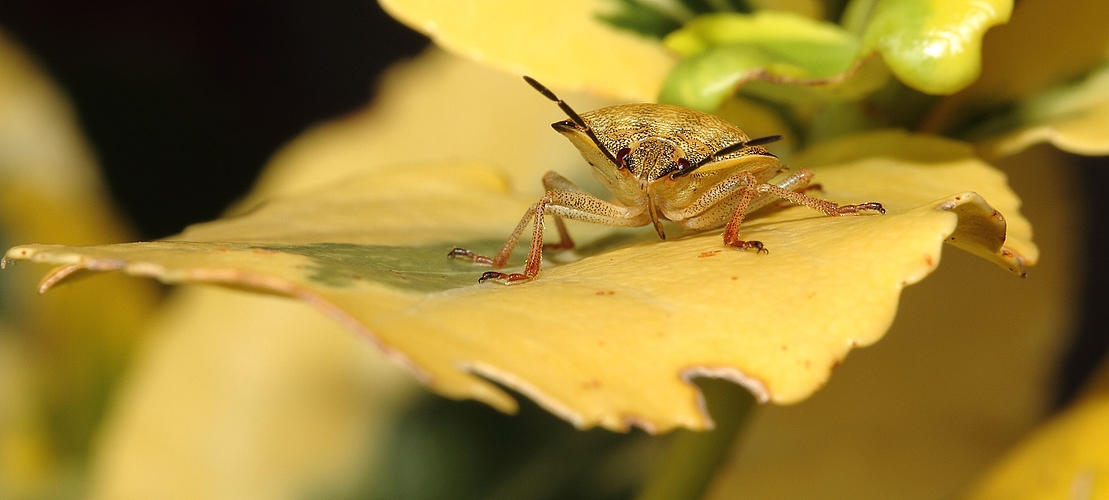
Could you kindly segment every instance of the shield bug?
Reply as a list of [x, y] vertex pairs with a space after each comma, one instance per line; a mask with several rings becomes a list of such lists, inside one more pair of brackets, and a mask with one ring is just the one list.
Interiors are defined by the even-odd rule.
[[[719, 117], [675, 106], [645, 103], [610, 106], [579, 114], [538, 81], [525, 76], [526, 82], [565, 111], [569, 119], [551, 124], [555, 130], [568, 138], [590, 164], [594, 175], [615, 197], [617, 202], [609, 202], [588, 193], [554, 171], [546, 173], [541, 181], [548, 192], [529, 208], [500, 251], [490, 258], [459, 247], [450, 251], [448, 257], [469, 259], [476, 264], [496, 268], [504, 267], [528, 224], [534, 221], [530, 248], [523, 273], [484, 272], [478, 282], [493, 279], [510, 285], [531, 280], [538, 275], [544, 249], [571, 249], [574, 245], [563, 223], [564, 218], [614, 226], [636, 227], [652, 224], [661, 238], [666, 239], [661, 220], [669, 220], [686, 229], [699, 230], [724, 226], [723, 239], [726, 247], [769, 253], [761, 242], [739, 240], [739, 227], [746, 214], [781, 199], [835, 216], [886, 212], [879, 202], [843, 205], [803, 194], [813, 178], [813, 172], [803, 169], [774, 181], [788, 170], [777, 157], [760, 146], [782, 139], [780, 135], [749, 139], [744, 132]], [[552, 215], [561, 240], [554, 244], [543, 244], [544, 218]]]

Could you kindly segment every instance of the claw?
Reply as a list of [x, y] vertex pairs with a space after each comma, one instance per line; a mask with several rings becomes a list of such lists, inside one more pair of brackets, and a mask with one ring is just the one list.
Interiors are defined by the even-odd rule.
[[869, 202], [855, 205], [857, 211], [871, 211], [878, 212], [879, 214], [883, 214], [887, 213], [881, 203], [873, 202]]
[[455, 247], [447, 254], [448, 258], [453, 259], [463, 257], [473, 260], [476, 256], [473, 252], [459, 247]]
[[448, 253], [447, 257], [450, 259], [463, 258], [468, 259], [476, 265], [489, 266], [493, 264], [493, 260], [488, 257], [476, 254], [471, 251], [461, 248], [455, 247]]
[[845, 205], [838, 207], [835, 214], [836, 216], [845, 215], [857, 215], [862, 212], [869, 211], [876, 212], [880, 214], [884, 214], [887, 212], [881, 204], [882, 203], [872, 202], [853, 205]]
[[744, 251], [754, 248], [756, 250], [756, 254], [760, 254], [763, 253], [767, 254], [769, 253], [768, 249], [764, 248], [763, 242], [758, 241], [736, 241], [728, 245]]
[[487, 271], [482, 274], [478, 281], [479, 283], [483, 283], [488, 280], [503, 280], [505, 285], [515, 284], [530, 281], [532, 278], [524, 274], [516, 273], [504, 273], [493, 271]]

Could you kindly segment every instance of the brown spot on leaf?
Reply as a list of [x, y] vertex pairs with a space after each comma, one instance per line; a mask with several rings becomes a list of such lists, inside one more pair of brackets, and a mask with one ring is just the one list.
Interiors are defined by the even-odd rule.
[[788, 349], [788, 345], [782, 345], [781, 348], [782, 351], [787, 351]]
[[811, 366], [811, 361], [809, 360], [804, 360], [803, 365], [805, 366], [803, 367], [810, 368]]
[[733, 276], [732, 275], [731, 280], [735, 281], [739, 279], [738, 278], [737, 276]]
[[1000, 221], [1004, 221], [1004, 217], [1003, 216], [999, 211], [995, 210], [991, 216], [995, 218]]
[[607, 296], [615, 295], [615, 291], [598, 291], [597, 290], [596, 295], [601, 296], [609, 295]]
[[1006, 249], [1002, 249], [1001, 254], [1004, 257], [1009, 258], [1013, 257], [1013, 253], [1010, 251]]
[[722, 250], [714, 250], [712, 251], [704, 252], [698, 255], [698, 258], [705, 258], [714, 256], [722, 252]]
[[926, 252], [923, 256], [925, 261], [927, 265], [932, 266], [934, 265], [934, 261], [931, 255], [927, 253]]
[[581, 384], [581, 388], [589, 390], [590, 389], [599, 389], [602, 387], [602, 383], [596, 379], [592, 379]]
[[276, 254], [280, 253], [280, 251], [271, 249], [255, 248], [251, 251], [256, 254]]

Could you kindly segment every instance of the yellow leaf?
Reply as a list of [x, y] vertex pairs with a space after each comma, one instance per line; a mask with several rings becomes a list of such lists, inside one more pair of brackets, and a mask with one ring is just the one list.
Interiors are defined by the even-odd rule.
[[105, 425], [96, 451], [89, 498], [108, 499], [133, 498], [184, 499], [211, 498], [297, 498], [309, 493], [325, 497], [354, 488], [374, 465], [366, 450], [375, 447], [411, 395], [413, 384], [402, 370], [390, 365], [370, 346], [306, 305], [285, 299], [210, 287], [185, 286], [177, 289], [150, 325], [146, 344]]
[[[1103, 378], [1097, 382], [1102, 388], [1086, 395], [1062, 413], [1054, 417], [1021, 443], [994, 467], [965, 497], [972, 500], [1010, 499], [1014, 500], [1058, 498], [1063, 499], [1099, 499], [1109, 497], [1109, 482], [1104, 481], [1109, 473], [1109, 391], [1104, 390], [1107, 379]], [[1103, 369], [1102, 377], [1109, 372]]]
[[[516, 407], [512, 398], [482, 377], [515, 388], [579, 427], [601, 426], [622, 430], [633, 424], [655, 433], [679, 426], [701, 429], [710, 424], [688, 379], [700, 375], [729, 378], [745, 385], [763, 399], [783, 404], [803, 399], [820, 387], [851, 347], [876, 342], [890, 324], [901, 288], [925, 277], [939, 261], [941, 242], [953, 237], [1018, 273], [1037, 258], [1028, 225], [1019, 215], [1016, 199], [998, 172], [974, 158], [968, 147], [947, 140], [886, 132], [848, 139], [813, 153], [805, 163], [823, 161], [818, 177], [832, 201], [880, 200], [891, 209], [887, 216], [827, 218], [797, 207], [771, 211], [745, 225], [744, 236], [765, 242], [772, 252], [768, 256], [725, 250], [715, 230], [660, 243], [650, 231], [594, 231], [574, 255], [558, 255], [535, 282], [512, 287], [474, 283], [481, 269], [445, 259], [447, 249], [457, 245], [484, 251], [495, 249], [533, 199], [511, 195], [501, 179], [482, 166], [457, 163], [389, 170], [300, 197], [277, 200], [237, 217], [189, 228], [179, 240], [93, 247], [23, 246], [10, 250], [7, 257], [65, 265], [43, 282], [48, 286], [78, 269], [121, 270], [170, 282], [206, 282], [261, 289], [302, 298], [379, 343], [390, 356], [410, 366], [434, 390], [449, 397], [478, 399], [508, 412]], [[1004, 220], [1011, 221], [1007, 245]], [[989, 198], [1005, 218], [984, 202]]]
[[909, 500], [951, 498], [986, 471], [995, 460], [1041, 422], [1055, 391], [1047, 382], [1057, 376], [1059, 356], [1071, 344], [1075, 318], [1081, 311], [1084, 267], [1082, 233], [1087, 207], [1074, 202], [1080, 179], [1074, 158], [1042, 145], [1001, 163], [1014, 190], [1022, 194], [1023, 212], [1035, 226], [1044, 257], [1019, 284], [964, 252], [946, 252], [941, 266], [924, 281], [905, 290], [896, 317], [888, 333], [874, 346], [853, 352], [822, 391], [796, 405], [763, 408], [754, 415], [727, 464], [719, 468], [707, 500], [735, 499], [737, 491], [750, 498], [854, 500], [895, 498]]
[[596, 17], [616, 7], [600, 0], [570, 0], [555, 2], [525, 2], [513, 0], [477, 0], [462, 2], [447, 0], [381, 0], [382, 7], [399, 20], [431, 37], [439, 45], [451, 51], [517, 74], [527, 74], [554, 88], [591, 92], [623, 100], [653, 101], [674, 60], [656, 40], [612, 28]]
[[[38, 271], [24, 268], [5, 273], [1, 294], [4, 304], [0, 311], [0, 427], [0, 498], [49, 498], [76, 497], [84, 470], [75, 464], [83, 464], [111, 387], [122, 371], [138, 338], [138, 327], [157, 300], [153, 284], [117, 277], [102, 279], [93, 287], [77, 284], [41, 301], [22, 294], [7, 293], [13, 288], [30, 286], [38, 280]], [[96, 161], [78, 126], [77, 117], [67, 98], [32, 58], [0, 31], [0, 239], [7, 241], [52, 241], [71, 244], [93, 244], [125, 241], [132, 238], [113, 209], [98, 176]]]
[[[1014, 154], [1038, 142], [1048, 142], [1065, 151], [1085, 155], [1109, 155], [1109, 66], [1105, 66], [1077, 84], [1066, 85], [1048, 90], [1021, 102], [1016, 109], [982, 126], [999, 128], [1006, 132], [983, 141], [978, 148], [985, 157], [998, 158]], [[978, 135], [994, 131], [986, 129]]]

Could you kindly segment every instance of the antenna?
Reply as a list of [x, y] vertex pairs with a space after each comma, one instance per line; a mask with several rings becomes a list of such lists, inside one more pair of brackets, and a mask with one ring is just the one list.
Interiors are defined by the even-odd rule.
[[619, 168], [620, 164], [612, 153], [602, 144], [593, 131], [575, 111], [564, 101], [559, 98], [549, 89], [534, 79], [528, 76], [523, 76], [523, 79], [536, 90], [552, 101], [556, 102], [560, 108], [568, 115], [572, 122], [576, 125], [587, 135], [612, 163], [615, 167]]

